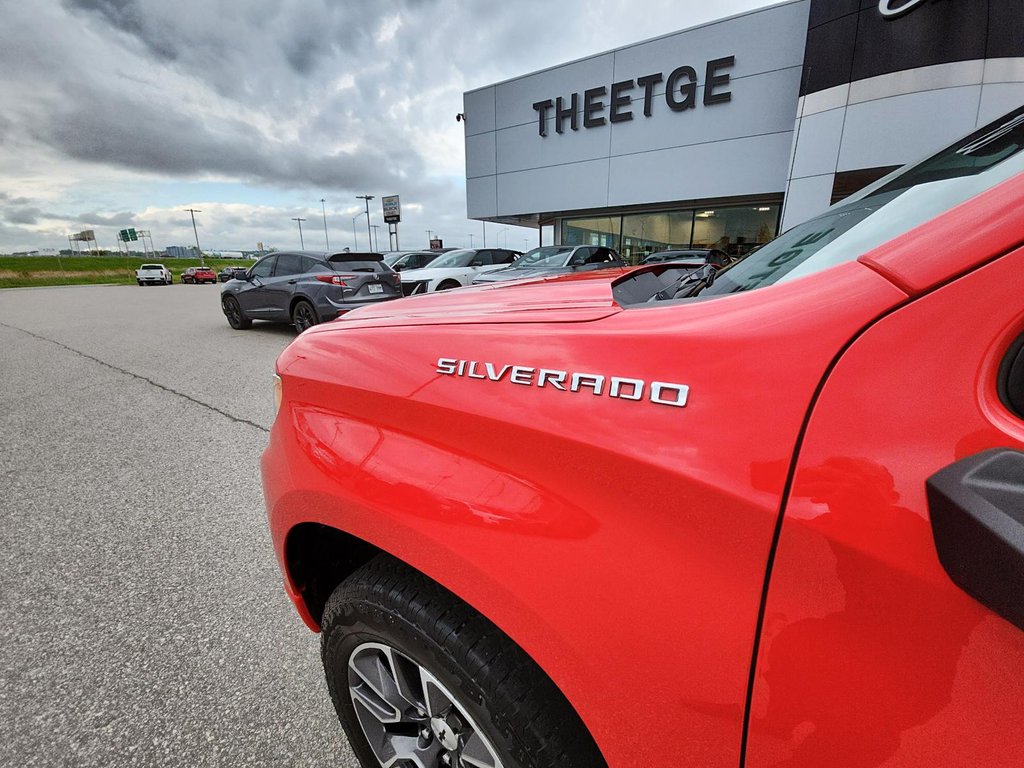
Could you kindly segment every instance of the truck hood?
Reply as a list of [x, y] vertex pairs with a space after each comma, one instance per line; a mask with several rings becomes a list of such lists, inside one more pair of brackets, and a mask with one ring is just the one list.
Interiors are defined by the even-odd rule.
[[557, 275], [572, 274], [572, 267], [566, 266], [556, 266], [552, 267], [522, 268], [507, 267], [478, 276], [479, 282], [498, 282], [508, 280], [518, 280]]
[[584, 322], [603, 318], [622, 310], [612, 298], [611, 282], [624, 273], [626, 269], [610, 269], [589, 273], [521, 281], [496, 285], [487, 285], [408, 297], [364, 307], [332, 322], [312, 328], [306, 333], [327, 332], [343, 328], [476, 323], [519, 323]]

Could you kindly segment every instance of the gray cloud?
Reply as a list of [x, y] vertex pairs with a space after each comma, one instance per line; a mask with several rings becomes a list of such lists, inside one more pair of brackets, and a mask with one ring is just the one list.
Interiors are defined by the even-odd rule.
[[93, 212], [80, 214], [74, 217], [75, 221], [92, 226], [108, 226], [125, 227], [132, 226], [137, 219], [136, 214], [130, 211], [123, 211], [112, 214], [105, 214], [98, 212]]
[[18, 224], [33, 225], [37, 223], [42, 214], [41, 209], [34, 207], [24, 207], [20, 208], [9, 208], [4, 211], [4, 218], [8, 223], [18, 225]]

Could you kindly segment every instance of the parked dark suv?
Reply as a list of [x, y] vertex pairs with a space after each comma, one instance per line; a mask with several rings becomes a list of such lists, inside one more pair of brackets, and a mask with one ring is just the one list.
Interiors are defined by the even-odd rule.
[[292, 323], [300, 332], [311, 326], [334, 318], [365, 305], [398, 298], [402, 295], [399, 275], [384, 263], [382, 254], [364, 253], [283, 252], [266, 256], [255, 264], [243, 275], [222, 286], [222, 309], [231, 327], [237, 329], [249, 328], [253, 319]]

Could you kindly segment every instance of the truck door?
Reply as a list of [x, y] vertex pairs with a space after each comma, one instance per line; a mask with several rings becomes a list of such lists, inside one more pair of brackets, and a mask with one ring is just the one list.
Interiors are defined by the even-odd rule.
[[1020, 551], [1024, 533], [1024, 357], [1018, 357], [1024, 331], [1024, 250], [1016, 250], [922, 295], [878, 321], [851, 343], [828, 377], [813, 408], [799, 452], [776, 551], [756, 661], [745, 768], [867, 768], [871, 766], [1004, 766], [1018, 764], [1024, 749], [1024, 611], [1024, 571]]

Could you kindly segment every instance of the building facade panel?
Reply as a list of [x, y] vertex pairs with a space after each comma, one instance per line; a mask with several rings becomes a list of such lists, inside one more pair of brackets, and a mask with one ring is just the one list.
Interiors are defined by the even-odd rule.
[[529, 215], [518, 212], [544, 212], [560, 210], [559, 206], [566, 200], [566, 195], [571, 193], [577, 206], [582, 209], [608, 207], [608, 158], [601, 159], [561, 166], [551, 166], [515, 173], [502, 173], [497, 176], [497, 200], [499, 216], [509, 216], [509, 212], [517, 212], [516, 215]]
[[467, 196], [467, 214], [468, 218], [488, 220], [497, 216], [497, 175], [493, 175], [466, 179]]
[[468, 119], [465, 124], [465, 134], [469, 136], [495, 131], [495, 86], [484, 88], [469, 92], [464, 95], [464, 115], [473, 115], [472, 123]]
[[765, 136], [745, 137], [708, 145], [699, 145], [612, 157], [607, 197], [609, 206], [626, 206], [638, 204], [656, 204], [668, 201], [695, 201], [754, 195], [775, 195], [779, 197], [786, 178], [788, 151], [791, 141], [791, 133], [779, 133]]
[[485, 176], [492, 176], [497, 172], [496, 149], [495, 143], [496, 135], [494, 131], [471, 135], [467, 135], [465, 140], [466, 154], [466, 175], [467, 179]]

